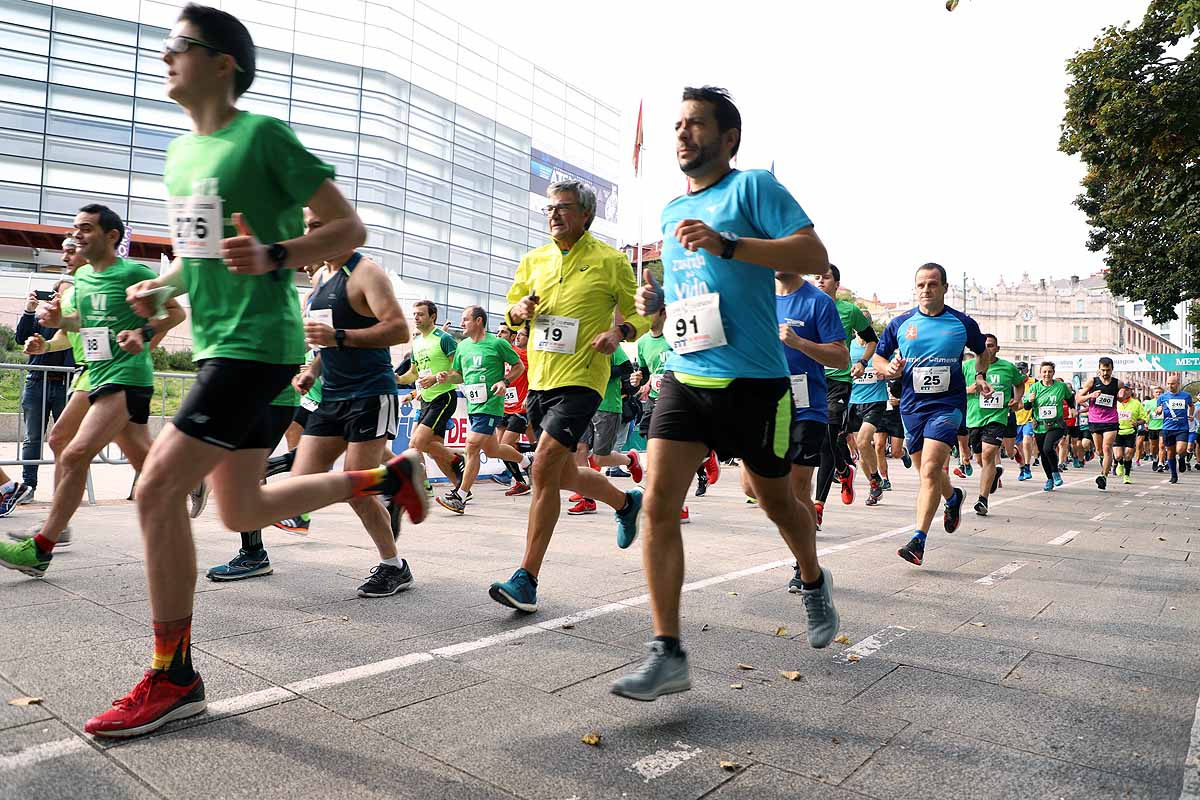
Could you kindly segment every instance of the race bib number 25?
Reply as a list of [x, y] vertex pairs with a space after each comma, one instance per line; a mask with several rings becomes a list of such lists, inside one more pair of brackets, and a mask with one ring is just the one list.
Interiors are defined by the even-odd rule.
[[919, 394], [937, 394], [947, 392], [950, 387], [950, 366], [913, 367], [913, 391]]

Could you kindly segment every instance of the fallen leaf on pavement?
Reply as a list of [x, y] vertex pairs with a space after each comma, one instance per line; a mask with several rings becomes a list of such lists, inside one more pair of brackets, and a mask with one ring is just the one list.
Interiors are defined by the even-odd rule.
[[707, 624], [703, 624], [701, 628], [701, 632], [708, 631], [711, 627]]
[[740, 769], [740, 764], [733, 761], [729, 761], [723, 760], [718, 763], [722, 769], [727, 771], [732, 772]]
[[836, 745], [841, 743], [841, 740], [837, 737], [832, 737], [832, 740], [831, 738], [832, 743]]
[[730, 688], [736, 690], [740, 690], [744, 688], [744, 684], [740, 683], [733, 683], [735, 684], [730, 684]]
[[346, 622], [350, 620], [349, 616], [342, 615], [340, 618], [341, 621]]
[[833, 641], [840, 644], [850, 644], [849, 638], [844, 634], [839, 634]]
[[778, 674], [786, 679], [793, 682], [801, 680], [802, 676], [800, 672], [796, 671], [782, 671]]
[[736, 592], [728, 592], [728, 596], [733, 597], [739, 596], [738, 595], [738, 593]]
[[755, 670], [756, 668], [750, 664], [742, 663], [738, 663], [736, 668], [743, 670]]
[[9, 705], [16, 706], [21, 706], [40, 705], [42, 702], [42, 698], [38, 697], [19, 697], [8, 701]]
[[856, 663], [861, 660], [861, 656], [856, 654], [852, 654], [847, 656], [847, 660], [852, 663]]
[[786, 627], [780, 626], [775, 631], [775, 636], [786, 636], [788, 632]]
[[576, 628], [574, 624], [565, 624], [561, 626], [561, 629], [568, 630]]
[[1167, 541], [1165, 538], [1161, 537], [1157, 537], [1158, 541], [1163, 541], [1163, 542]]
[[971, 622], [970, 624], [974, 626], [984, 628], [982, 627], [987, 627], [986, 623], [980, 622]]
[[598, 746], [601, 741], [601, 734], [593, 732], [586, 734], [581, 737], [581, 742], [590, 746]]

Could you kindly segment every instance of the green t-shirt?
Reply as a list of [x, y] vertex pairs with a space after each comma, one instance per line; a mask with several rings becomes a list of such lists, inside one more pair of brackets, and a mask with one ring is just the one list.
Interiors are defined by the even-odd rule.
[[[847, 300], [836, 300], [835, 304], [846, 335], [845, 344], [849, 348], [856, 334], [870, 326], [860, 307]], [[841, 369], [825, 368], [825, 375], [827, 380], [833, 380], [847, 383], [851, 382], [851, 365]]]
[[[1015, 394], [1016, 388], [1022, 385], [1024, 377], [1011, 362], [998, 358], [987, 370], [987, 381], [995, 391], [986, 408], [981, 407], [981, 397], [976, 393], [967, 393], [967, 428], [977, 428], [991, 423], [1008, 424], [1009, 405]], [[976, 359], [971, 359], [963, 363], [962, 369], [966, 386], [971, 387], [976, 381]]]
[[637, 352], [639, 367], [644, 369], [649, 374], [644, 375], [643, 380], [651, 385], [649, 399], [657, 399], [658, 393], [656, 387], [660, 378], [651, 378], [655, 375], [661, 376], [664, 372], [668, 355], [673, 351], [664, 334], [656, 336], [648, 332], [639, 338], [637, 342]]
[[1163, 425], [1163, 407], [1157, 404], [1157, 398], [1152, 398], [1147, 402], [1151, 402], [1151, 409], [1149, 413], [1149, 418], [1147, 426], [1149, 430], [1161, 430]]
[[[101, 272], [96, 272], [90, 264], [82, 267], [76, 272], [74, 301], [80, 317], [80, 331], [91, 390], [110, 384], [153, 386], [153, 367], [149, 349], [145, 348], [138, 354], [128, 353], [117, 346], [117, 333], [127, 330], [139, 331], [146, 323], [146, 319], [136, 314], [126, 301], [126, 291], [129, 286], [142, 281], [155, 279], [156, 274], [146, 266], [119, 257], [116, 262]], [[102, 358], [106, 350], [109, 358]], [[89, 355], [98, 360], [88, 360]]]
[[1032, 401], [1032, 420], [1035, 426], [1035, 433], [1044, 433], [1051, 428], [1064, 427], [1062, 403], [1065, 399], [1073, 402], [1074, 391], [1064, 383], [1056, 380], [1050, 386], [1046, 386], [1039, 380], [1032, 383], [1024, 395], [1023, 402]]
[[[621, 382], [619, 378], [610, 378], [607, 384], [604, 397], [598, 409], [600, 412], [622, 413]], [[629, 358], [622, 347], [618, 346], [612, 355], [610, 362], [613, 368], [629, 362]]]
[[[71, 346], [76, 367], [85, 367], [86, 363], [84, 355], [83, 340], [79, 333], [66, 331], [65, 334]], [[73, 316], [77, 310], [74, 300], [75, 292], [74, 285], [65, 288], [60, 303], [61, 312], [63, 316]], [[91, 387], [88, 369], [82, 369], [76, 376], [71, 387], [71, 391], [78, 391], [89, 392]]]
[[1127, 402], [1117, 402], [1118, 424], [1118, 435], [1126, 435], [1134, 433], [1137, 421], [1148, 422], [1150, 417], [1141, 401], [1136, 398], [1131, 397]]
[[[495, 383], [505, 378], [506, 366], [520, 363], [520, 358], [508, 342], [491, 333], [487, 333], [477, 343], [468, 337], [459, 342], [450, 368], [463, 376], [462, 392], [467, 399], [468, 414], [487, 414], [495, 416], [504, 416], [504, 394], [495, 395], [491, 390]], [[485, 397], [484, 402], [471, 402], [476, 397]]]
[[[172, 200], [209, 192], [200, 182], [212, 180], [222, 201], [223, 227], [210, 227], [209, 236], [232, 237], [238, 235], [230, 220], [234, 212], [242, 212], [251, 231], [263, 244], [293, 239], [303, 234], [302, 208], [325, 180], [334, 178], [334, 169], [304, 149], [287, 123], [265, 116], [240, 111], [226, 127], [210, 135], [186, 134], [173, 140], [168, 147], [164, 176], [167, 191]], [[290, 273], [253, 275], [234, 274], [219, 258], [183, 258], [184, 282], [191, 304], [191, 320], [196, 360], [218, 357], [235, 358], [274, 364], [302, 364], [305, 348], [299, 301]]]
[[[453, 336], [435, 326], [427, 335], [418, 331], [412, 335], [412, 358], [418, 373], [418, 378], [428, 375], [434, 375], [451, 369], [452, 359], [458, 346]], [[419, 395], [422, 401], [428, 402], [455, 389], [453, 384], [435, 384], [423, 389], [419, 389]]]

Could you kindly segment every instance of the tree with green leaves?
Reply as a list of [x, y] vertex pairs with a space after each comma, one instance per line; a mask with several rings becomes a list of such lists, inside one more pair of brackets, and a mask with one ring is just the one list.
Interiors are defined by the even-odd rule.
[[1105, 252], [1108, 286], [1115, 295], [1144, 302], [1149, 316], [1158, 322], [1176, 319], [1175, 306], [1182, 301], [1200, 298], [1200, 50], [1192, 40], [1200, 23], [1200, 0], [1152, 0], [1140, 25], [1105, 28], [1090, 49], [1078, 52], [1067, 64], [1071, 76], [1059, 150], [1080, 156], [1088, 169], [1076, 204], [1086, 215], [1091, 228], [1088, 249]]

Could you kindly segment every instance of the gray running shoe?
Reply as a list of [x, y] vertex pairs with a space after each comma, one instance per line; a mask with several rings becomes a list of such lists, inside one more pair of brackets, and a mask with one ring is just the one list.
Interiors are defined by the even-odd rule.
[[19, 485], [19, 491], [15, 499], [15, 505], [21, 505], [33, 502], [35, 493], [36, 487], [26, 484]]
[[665, 694], [688, 691], [691, 687], [686, 653], [681, 650], [673, 655], [667, 654], [663, 642], [653, 641], [646, 644], [649, 654], [645, 661], [633, 672], [614, 681], [610, 689], [613, 694], [641, 701], [652, 701]]
[[804, 601], [807, 617], [807, 635], [810, 646], [819, 649], [828, 646], [837, 634], [840, 622], [838, 613], [832, 602], [832, 575], [828, 568], [822, 567], [823, 582], [820, 588], [814, 590], [802, 589], [800, 593]]
[[[22, 532], [12, 532], [8, 533], [8, 538], [13, 541], [17, 542], [21, 542], [38, 534], [41, 530], [41, 526], [39, 525]], [[55, 546], [55, 550], [61, 550], [71, 546], [71, 529], [68, 525], [60, 535], [58, 540]]]
[[203, 511], [207, 503], [209, 495], [209, 487], [206, 480], [201, 480], [199, 485], [189, 492], [190, 509], [189, 513], [190, 519], [195, 519], [199, 517]]

